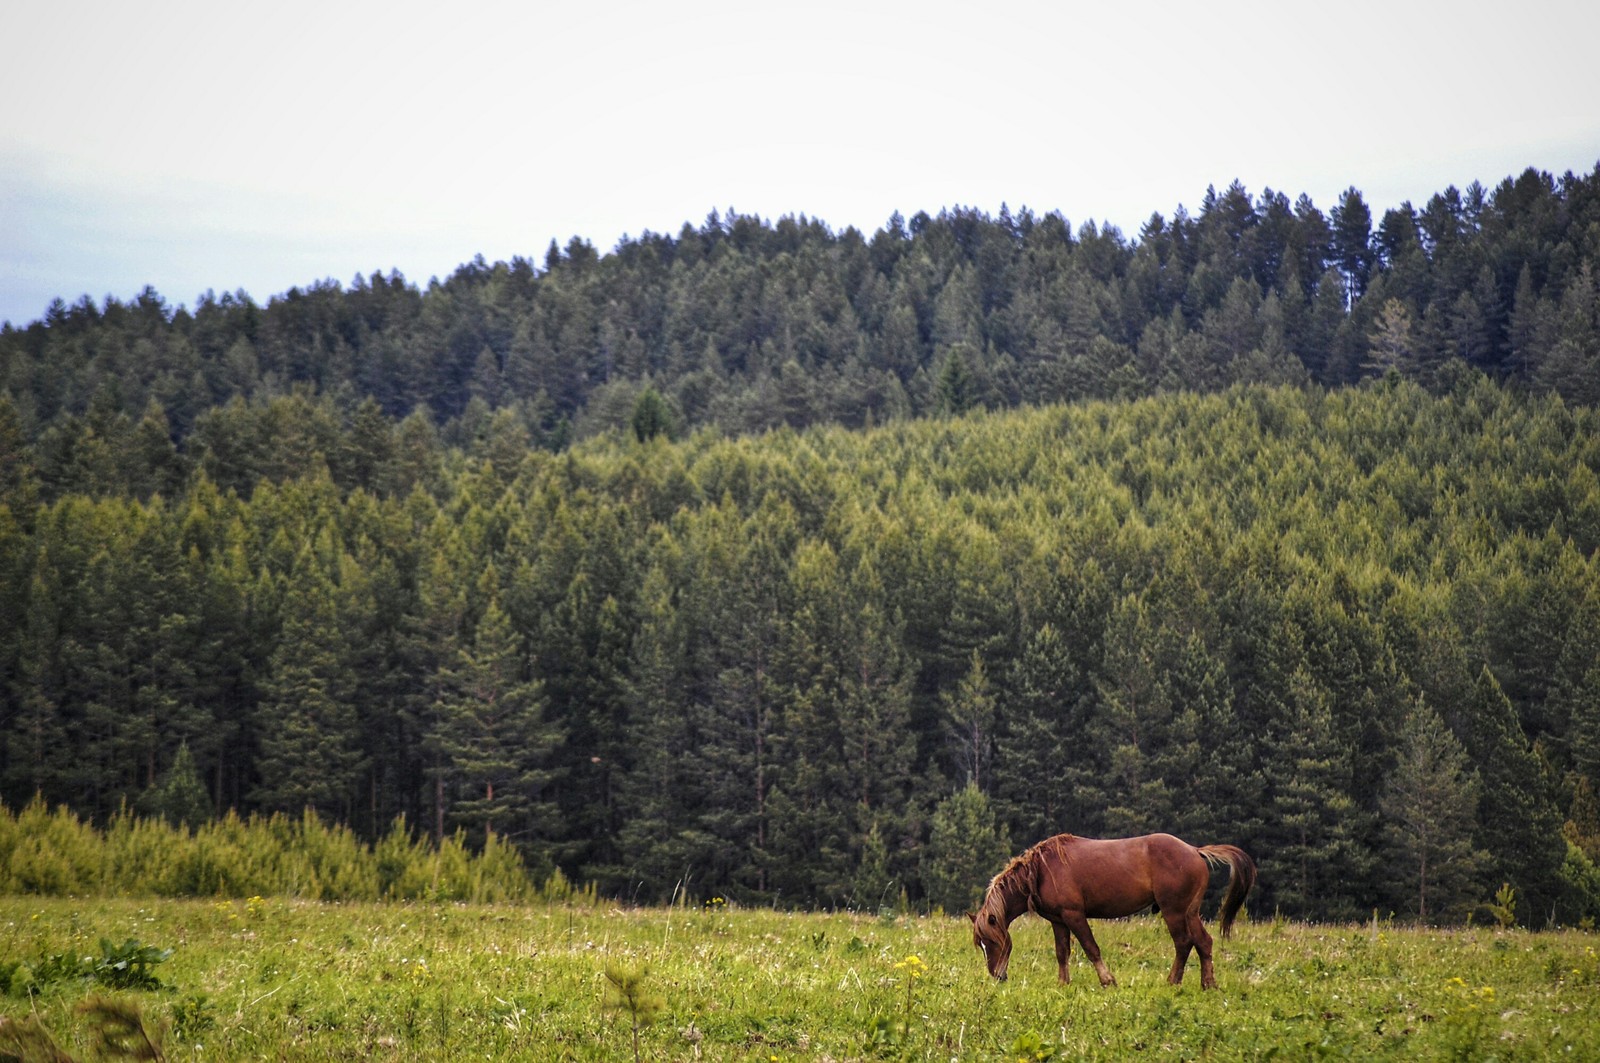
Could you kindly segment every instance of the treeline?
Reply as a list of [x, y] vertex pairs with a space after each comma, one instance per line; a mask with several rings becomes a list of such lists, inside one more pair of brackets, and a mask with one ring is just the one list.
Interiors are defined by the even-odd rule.
[[300, 393], [231, 410], [245, 444], [181, 468], [166, 437], [102, 453], [112, 490], [89, 494], [44, 485], [16, 413], [0, 401], [0, 442], [10, 438], [0, 513], [0, 801], [19, 809], [39, 795], [104, 825], [125, 809], [192, 823], [220, 814], [319, 816], [374, 842], [401, 816], [435, 838], [513, 844], [538, 882], [554, 870], [630, 899], [719, 894], [746, 902], [873, 907], [900, 896], [954, 908], [1014, 849], [1061, 829], [1091, 835], [1159, 830], [1246, 846], [1261, 862], [1260, 910], [1328, 920], [1384, 910], [1453, 918], [1512, 883], [1526, 923], [1600, 915], [1600, 556], [1600, 425], [1593, 410], [1461, 372], [1439, 396], [1394, 376], [1348, 391], [1265, 386], [893, 423], [860, 432], [831, 426], [734, 439], [706, 430], [674, 443], [648, 430], [659, 411], [648, 392], [631, 411], [640, 429], [541, 451], [503, 417], [465, 447], [445, 446], [427, 419], [341, 414], [333, 400]]
[[1075, 229], [1061, 214], [957, 209], [892, 219], [871, 236], [802, 217], [771, 222], [730, 211], [673, 236], [647, 233], [603, 254], [578, 237], [537, 261], [473, 262], [422, 290], [394, 272], [292, 289], [260, 306], [244, 293], [203, 296], [192, 309], [174, 310], [151, 289], [130, 302], [55, 302], [38, 322], [0, 329], [0, 391], [12, 395], [23, 432], [42, 443], [46, 491], [75, 492], [98, 447], [117, 445], [148, 419], [181, 447], [235, 448], [241, 415], [219, 415], [231, 402], [253, 407], [299, 388], [331, 397], [344, 417], [369, 398], [390, 422], [415, 413], [464, 444], [499, 413], [535, 444], [549, 448], [625, 422], [642, 387], [662, 395], [676, 431], [703, 425], [734, 433], [828, 422], [857, 427], [910, 415], [1226, 387], [1239, 382], [1311, 382], [1334, 387], [1393, 370], [1434, 390], [1447, 390], [1456, 363], [1588, 404], [1600, 396], [1600, 171], [1557, 179], [1532, 169], [1489, 190], [1476, 183], [1374, 215], [1354, 187], [1328, 210], [1272, 190], [1208, 189], [1196, 213], [1153, 214], [1134, 238], [1091, 221]]

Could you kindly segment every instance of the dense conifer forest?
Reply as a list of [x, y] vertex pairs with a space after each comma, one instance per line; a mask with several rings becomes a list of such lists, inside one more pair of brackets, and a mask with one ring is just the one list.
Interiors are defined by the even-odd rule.
[[431, 839], [509, 840], [530, 865], [635, 900], [682, 891], [784, 905], [962, 904], [1006, 853], [1047, 834], [1159, 831], [1244, 845], [1263, 865], [1256, 908], [1316, 919], [1357, 918], [1377, 907], [1436, 920], [1463, 917], [1509, 882], [1524, 923], [1577, 922], [1600, 914], [1600, 312], [1600, 172], [1558, 179], [1536, 172], [1372, 215], [1353, 187], [1326, 215], [1305, 197], [1209, 190], [1197, 214], [1153, 215], [1137, 236], [1028, 211], [897, 216], [871, 237], [806, 219], [713, 215], [673, 237], [646, 234], [602, 255], [577, 238], [535, 262], [473, 263], [421, 290], [393, 273], [293, 290], [259, 305], [241, 292], [174, 310], [159, 296], [53, 305], [39, 322], [0, 329], [0, 797], [14, 811], [37, 796], [105, 824], [125, 809], [193, 824], [227, 812], [320, 816], [371, 842], [392, 836], [399, 817]]

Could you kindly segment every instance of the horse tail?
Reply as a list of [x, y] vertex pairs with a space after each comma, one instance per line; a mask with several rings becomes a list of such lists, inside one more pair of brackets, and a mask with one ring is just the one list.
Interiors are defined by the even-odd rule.
[[1228, 865], [1230, 872], [1230, 881], [1220, 912], [1221, 935], [1225, 938], [1230, 937], [1233, 922], [1257, 876], [1257, 868], [1252, 858], [1241, 849], [1232, 845], [1210, 845], [1197, 848], [1200, 855], [1212, 866]]

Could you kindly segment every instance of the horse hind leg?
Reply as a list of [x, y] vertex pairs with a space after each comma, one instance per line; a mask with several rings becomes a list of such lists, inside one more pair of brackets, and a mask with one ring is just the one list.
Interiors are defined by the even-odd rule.
[[1213, 942], [1197, 911], [1188, 916], [1189, 934], [1201, 962], [1202, 988], [1207, 989], [1215, 988], [1216, 984], [1213, 967]]
[[[1190, 952], [1198, 943], [1193, 934], [1193, 928], [1198, 922], [1197, 916], [1169, 909], [1163, 916], [1174, 946], [1175, 959], [1168, 977], [1169, 984], [1176, 985], [1181, 983]], [[1202, 986], [1206, 985], [1209, 968], [1209, 949], [1202, 951]]]

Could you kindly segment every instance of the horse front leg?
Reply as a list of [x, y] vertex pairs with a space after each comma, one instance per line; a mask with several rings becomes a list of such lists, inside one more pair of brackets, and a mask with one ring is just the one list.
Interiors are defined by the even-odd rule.
[[1116, 986], [1116, 981], [1102, 957], [1100, 949], [1093, 935], [1086, 917], [1080, 913], [1067, 913], [1062, 917], [1083, 948], [1085, 954], [1094, 966], [1102, 987]]
[[1070, 984], [1071, 978], [1069, 963], [1071, 947], [1071, 936], [1067, 928], [1063, 923], [1052, 921], [1052, 926], [1055, 942], [1055, 953], [1058, 965], [1058, 982], [1063, 985]]

